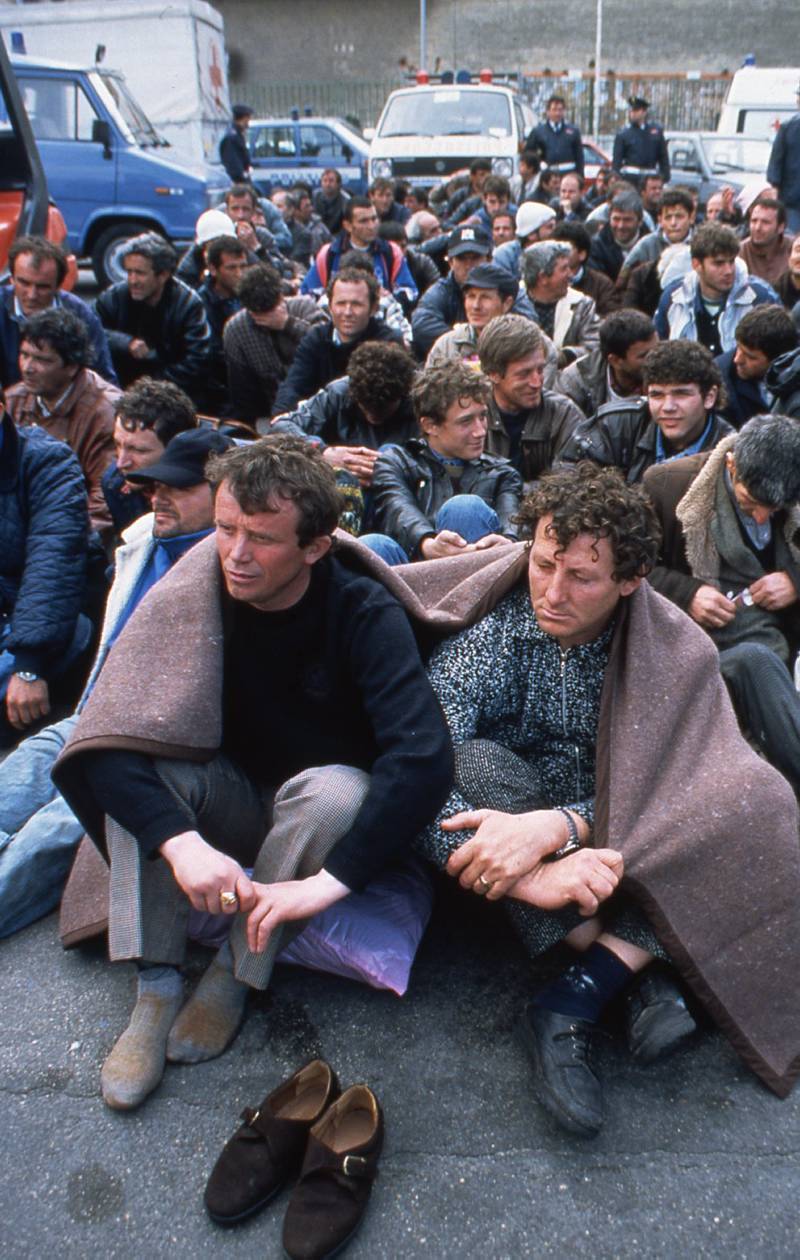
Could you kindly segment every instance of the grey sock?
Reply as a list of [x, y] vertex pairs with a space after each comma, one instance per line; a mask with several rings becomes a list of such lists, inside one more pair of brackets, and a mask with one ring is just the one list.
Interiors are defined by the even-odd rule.
[[157, 994], [166, 998], [181, 997], [183, 992], [183, 983], [181, 975], [177, 968], [169, 965], [156, 965], [138, 964], [138, 996], [141, 997], [148, 993]]
[[167, 1048], [167, 1058], [172, 1062], [195, 1063], [216, 1057], [222, 1053], [234, 1038], [243, 1018], [249, 987], [235, 978], [232, 971], [215, 959], [202, 977], [195, 991], [176, 1019], [170, 1031]]
[[164, 983], [171, 986], [170, 991], [160, 992], [140, 976], [139, 995], [128, 1026], [115, 1045], [105, 1062], [101, 1073], [101, 1084], [104, 1101], [113, 1109], [127, 1110], [138, 1106], [159, 1084], [165, 1067], [167, 1037], [182, 1003], [182, 986], [179, 974], [170, 967], [173, 978], [163, 977], [153, 984]]

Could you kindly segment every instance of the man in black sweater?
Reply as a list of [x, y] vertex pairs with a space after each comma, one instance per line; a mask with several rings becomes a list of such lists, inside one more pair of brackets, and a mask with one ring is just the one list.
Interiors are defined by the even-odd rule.
[[[130, 739], [130, 719], [118, 705], [130, 682], [129, 665], [104, 677], [104, 687], [92, 696], [55, 778], [94, 837], [105, 833], [111, 859], [110, 956], [138, 961], [140, 994], [131, 1022], [102, 1068], [103, 1097], [112, 1109], [132, 1109], [159, 1084], [166, 1059], [195, 1063], [221, 1054], [238, 1031], [250, 987], [266, 988], [283, 933], [279, 927], [314, 915], [365, 884], [404, 852], [447, 795], [454, 767], [449, 736], [425, 675], [405, 613], [383, 587], [334, 552], [332, 535], [340, 509], [334, 474], [311, 444], [299, 438], [271, 437], [216, 458], [207, 473], [216, 486], [216, 550], [197, 554], [198, 573], [182, 570], [192, 589], [205, 582], [206, 616], [193, 613], [175, 583], [120, 640], [116, 664], [154, 635], [141, 666], [180, 690], [180, 668], [166, 644], [182, 633], [183, 655], [198, 678], [176, 712], [175, 690], [164, 681], [159, 710], [182, 729], [178, 745], [145, 721], [146, 738]], [[234, 915], [231, 935], [182, 1011], [182, 981], [176, 967], [182, 957], [188, 908]], [[221, 613], [221, 680], [203, 679], [192, 634], [207, 642]], [[210, 697], [221, 739], [211, 761], [197, 763], [197, 743]], [[119, 736], [91, 738], [107, 705], [120, 716]], [[152, 656], [159, 640], [165, 644], [160, 662]], [[140, 689], [138, 718], [148, 706]]]
[[331, 323], [313, 327], [299, 343], [288, 374], [279, 387], [272, 410], [274, 416], [294, 411], [300, 401], [311, 398], [317, 391], [336, 379], [347, 374], [350, 356], [357, 346], [368, 341], [393, 342], [402, 346], [402, 338], [377, 317], [380, 295], [379, 283], [374, 276], [361, 269], [347, 267], [338, 271], [328, 284], [328, 294]]

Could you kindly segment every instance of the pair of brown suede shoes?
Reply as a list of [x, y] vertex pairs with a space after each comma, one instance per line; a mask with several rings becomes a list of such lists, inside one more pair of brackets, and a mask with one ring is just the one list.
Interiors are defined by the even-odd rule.
[[314, 1059], [268, 1095], [257, 1109], [245, 1108], [241, 1116], [243, 1123], [222, 1150], [207, 1184], [203, 1201], [213, 1221], [223, 1225], [235, 1225], [261, 1210], [288, 1182], [297, 1180], [284, 1218], [283, 1247], [291, 1260], [325, 1260], [341, 1251], [359, 1226], [365, 1212], [382, 1147], [384, 1130], [382, 1111], [371, 1089], [360, 1083], [342, 1093], [336, 1075], [326, 1062]]

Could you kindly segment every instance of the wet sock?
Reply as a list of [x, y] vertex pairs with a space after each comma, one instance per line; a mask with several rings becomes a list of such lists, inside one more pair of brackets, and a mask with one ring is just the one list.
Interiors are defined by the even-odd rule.
[[113, 1109], [127, 1110], [138, 1106], [159, 1084], [165, 1068], [167, 1038], [182, 1002], [182, 984], [180, 974], [173, 967], [142, 968], [139, 977], [139, 995], [128, 1026], [105, 1061], [101, 1074], [101, 1084], [104, 1101]]
[[220, 952], [201, 979], [195, 991], [175, 1021], [169, 1035], [167, 1057], [171, 1062], [197, 1063], [216, 1057], [222, 1053], [234, 1038], [243, 1019], [249, 987], [235, 978], [231, 966], [225, 966], [231, 954]]
[[595, 943], [564, 973], [534, 997], [534, 1004], [564, 1015], [579, 1017], [591, 1021], [597, 1021], [604, 1008], [632, 979], [633, 973], [616, 955], [605, 947]]

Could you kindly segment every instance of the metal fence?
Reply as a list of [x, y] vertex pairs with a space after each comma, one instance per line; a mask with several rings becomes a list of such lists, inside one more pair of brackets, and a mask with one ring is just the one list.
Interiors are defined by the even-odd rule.
[[258, 116], [287, 116], [294, 107], [302, 113], [308, 111], [314, 114], [344, 117], [356, 122], [362, 127], [375, 125], [389, 93], [403, 84], [401, 79], [383, 81], [287, 82], [275, 81], [237, 85], [236, 92], [256, 110]]
[[[651, 103], [651, 116], [667, 130], [715, 130], [732, 76], [689, 73], [677, 75], [608, 75], [600, 79], [600, 133], [613, 135], [627, 120], [627, 100], [632, 95], [642, 96]], [[594, 123], [595, 79], [588, 73], [580, 77], [560, 77], [539, 74], [522, 76], [521, 90], [538, 117], [543, 115], [547, 98], [553, 94], [563, 95], [567, 103], [567, 117], [576, 122], [584, 134], [592, 135]]]
[[[600, 132], [612, 135], [626, 122], [628, 98], [631, 94], [644, 95], [651, 103], [651, 116], [668, 130], [715, 130], [730, 80], [730, 75], [709, 75], [689, 72], [675, 75], [608, 75], [600, 80]], [[354, 81], [248, 82], [236, 85], [237, 94], [250, 103], [260, 116], [287, 116], [293, 108], [317, 114], [347, 117], [363, 127], [375, 125], [389, 92], [400, 86], [408, 86], [408, 81], [398, 78], [393, 80]], [[543, 116], [546, 99], [553, 93], [563, 95], [567, 102], [567, 116], [579, 125], [584, 134], [591, 135], [593, 131], [595, 80], [590, 72], [580, 77], [522, 73], [517, 77], [521, 92], [531, 105], [537, 117]]]

